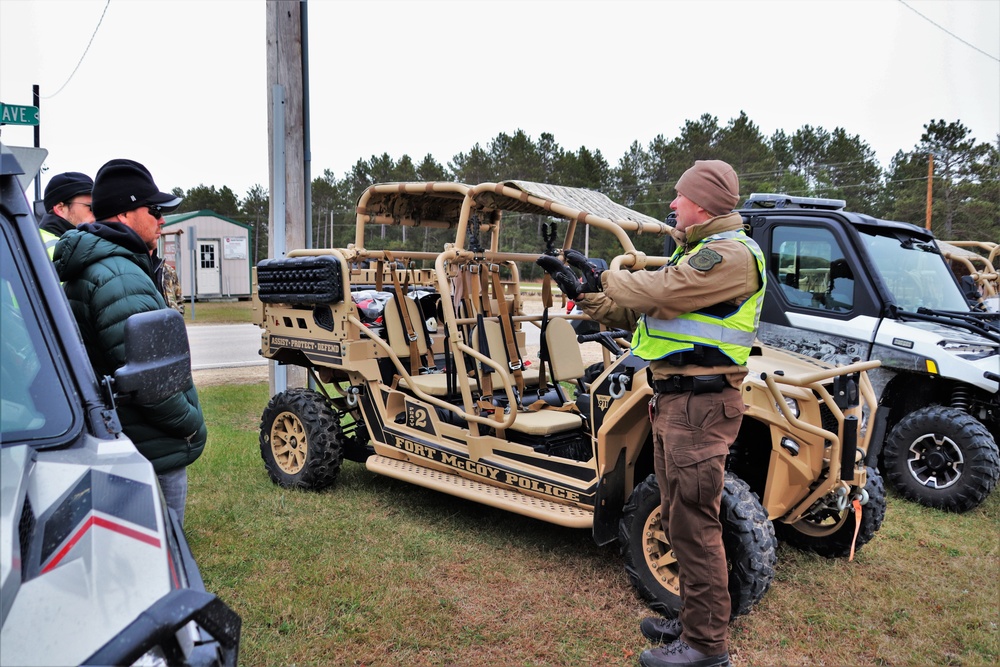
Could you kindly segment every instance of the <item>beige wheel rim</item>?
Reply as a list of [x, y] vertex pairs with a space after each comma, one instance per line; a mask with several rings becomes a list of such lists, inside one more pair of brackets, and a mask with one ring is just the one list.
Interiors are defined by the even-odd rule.
[[279, 468], [286, 474], [293, 475], [301, 471], [305, 463], [308, 450], [308, 442], [302, 422], [294, 413], [286, 411], [281, 413], [275, 418], [270, 431], [270, 445], [273, 457]]
[[825, 537], [833, 534], [840, 530], [848, 518], [848, 512], [844, 511], [836, 512], [832, 510], [812, 515], [805, 516], [791, 526], [804, 535], [815, 537]]
[[643, 552], [647, 565], [656, 578], [659, 584], [676, 595], [680, 595], [679, 586], [679, 575], [677, 561], [661, 525], [661, 512], [658, 507], [648, 517], [643, 530]]

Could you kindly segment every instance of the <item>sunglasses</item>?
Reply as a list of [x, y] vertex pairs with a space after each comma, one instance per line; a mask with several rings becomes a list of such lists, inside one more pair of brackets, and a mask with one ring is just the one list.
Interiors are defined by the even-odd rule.
[[148, 212], [154, 219], [159, 220], [161, 219], [163, 215], [161, 206], [147, 205]]

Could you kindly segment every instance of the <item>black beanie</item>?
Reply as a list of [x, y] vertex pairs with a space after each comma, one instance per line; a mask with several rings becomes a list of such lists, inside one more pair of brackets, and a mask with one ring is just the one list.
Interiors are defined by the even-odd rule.
[[89, 194], [93, 191], [94, 181], [85, 174], [77, 172], [64, 172], [52, 177], [46, 187], [43, 199], [43, 203], [46, 211], [51, 212], [56, 204], [63, 202], [68, 202], [78, 195]]
[[126, 159], [115, 159], [108, 162], [99, 169], [94, 182], [92, 208], [97, 221], [105, 220], [118, 214], [137, 209], [144, 206], [157, 205], [166, 213], [178, 208], [183, 199], [170, 194], [160, 192], [147, 168], [138, 162]]

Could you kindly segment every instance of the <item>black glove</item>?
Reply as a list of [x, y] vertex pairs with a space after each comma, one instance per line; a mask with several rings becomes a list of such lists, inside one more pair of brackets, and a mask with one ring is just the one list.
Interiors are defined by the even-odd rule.
[[603, 292], [603, 287], [601, 277], [603, 270], [599, 268], [580, 252], [571, 248], [564, 250], [563, 254], [570, 265], [580, 270], [583, 276], [582, 281], [582, 286], [579, 291], [584, 292]]
[[564, 294], [574, 301], [579, 298], [581, 285], [578, 278], [572, 270], [556, 258], [549, 255], [541, 255], [536, 259], [536, 263], [548, 273], [560, 288]]

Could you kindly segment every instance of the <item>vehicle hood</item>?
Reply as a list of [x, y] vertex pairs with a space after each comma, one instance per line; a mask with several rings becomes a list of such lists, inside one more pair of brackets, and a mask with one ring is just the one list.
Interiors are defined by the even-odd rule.
[[90, 438], [82, 445], [59, 450], [35, 450], [25, 444], [0, 448], [0, 614], [0, 643], [4, 648], [4, 660], [19, 665], [79, 664], [116, 635], [157, 600], [181, 584], [178, 573], [171, 571], [162, 502], [151, 464], [142, 457], [127, 440], [107, 441]]
[[976, 333], [942, 323], [918, 321], [883, 320], [876, 335], [876, 343], [892, 349], [904, 350], [934, 362], [940, 375], [973, 385], [995, 394], [1000, 387], [998, 382], [986, 375], [1000, 376], [1000, 344]]

